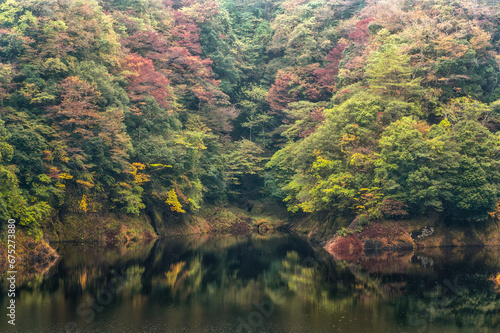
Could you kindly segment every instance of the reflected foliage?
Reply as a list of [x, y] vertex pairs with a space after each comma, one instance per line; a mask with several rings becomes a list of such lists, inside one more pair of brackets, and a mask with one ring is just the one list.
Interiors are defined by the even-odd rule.
[[[162, 323], [163, 313], [166, 317], [188, 315], [195, 321], [210, 316], [207, 323], [217, 325], [216, 317], [237, 325], [235, 317], [244, 316], [255, 310], [253, 303], [272, 302], [274, 310], [268, 321], [282, 325], [293, 318], [313, 325], [312, 318], [319, 316], [322, 328], [334, 324], [343, 327], [342, 316], [346, 321], [345, 330], [355, 332], [360, 316], [375, 319], [373, 330], [383, 332], [392, 325], [406, 328], [410, 331], [418, 329], [423, 319], [430, 328], [437, 322], [449, 328], [475, 328], [494, 329], [498, 327], [499, 297], [493, 277], [497, 275], [498, 265], [492, 252], [475, 249], [462, 249], [422, 252], [366, 254], [355, 262], [336, 261], [326, 253], [317, 253], [303, 240], [294, 236], [264, 236], [235, 237], [203, 237], [170, 239], [131, 249], [106, 249], [90, 248], [78, 249], [73, 245], [62, 245], [57, 251], [63, 255], [58, 264], [45, 275], [19, 285], [19, 297], [24, 303], [19, 309], [20, 315], [28, 311], [45, 312], [43, 305], [48, 301], [62, 310], [57, 318], [51, 315], [37, 317], [36, 324], [44, 327], [55, 322], [76, 320], [90, 330], [95, 323], [85, 324], [88, 314], [78, 315], [77, 307], [93, 300], [99, 303], [99, 295], [111, 290], [118, 290], [96, 315], [99, 320], [95, 325], [107, 325], [124, 316], [132, 304], [141, 324], [148, 320]], [[190, 325], [181, 321], [178, 325]]]

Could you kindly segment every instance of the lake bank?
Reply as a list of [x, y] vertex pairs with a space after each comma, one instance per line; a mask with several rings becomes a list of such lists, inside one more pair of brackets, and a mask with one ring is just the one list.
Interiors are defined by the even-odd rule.
[[[395, 221], [387, 220], [368, 223], [357, 218], [346, 227], [331, 226], [329, 230], [318, 231], [317, 224], [324, 226], [328, 223], [316, 221], [316, 226], [311, 219], [299, 217], [287, 221], [285, 213], [258, 203], [253, 203], [251, 211], [233, 206], [216, 206], [204, 209], [200, 212], [172, 218], [170, 214], [154, 209], [144, 212], [138, 216], [132, 216], [116, 213], [95, 214], [67, 213], [58, 215], [42, 224], [44, 237], [38, 238], [23, 233], [24, 247], [31, 250], [18, 253], [21, 263], [31, 263], [35, 271], [42, 273], [58, 255], [49, 245], [54, 242], [94, 243], [100, 246], [124, 248], [130, 248], [150, 243], [156, 239], [174, 236], [197, 235], [243, 235], [253, 233], [259, 235], [290, 230], [307, 239], [316, 246], [322, 247], [335, 258], [355, 262], [362, 256], [373, 251], [414, 250], [426, 248], [449, 247], [496, 246], [500, 245], [500, 229], [494, 221], [473, 227], [457, 226], [451, 227], [441, 223], [437, 216], [422, 216], [416, 219]], [[6, 247], [4, 243], [0, 247], [0, 256], [6, 259]], [[0, 271], [6, 272], [7, 264], [5, 260], [0, 260]]]
[[[18, 230], [18, 237], [21, 251], [17, 251], [18, 261], [23, 264], [19, 266], [19, 271], [27, 275], [42, 273], [53, 264], [58, 255], [50, 244], [55, 243], [63, 243], [94, 244], [98, 246], [110, 248], [132, 248], [148, 244], [157, 239], [175, 236], [198, 235], [243, 235], [251, 233], [263, 235], [288, 228], [287, 224], [277, 216], [267, 217], [259, 213], [249, 214], [246, 210], [235, 207], [224, 207], [214, 206], [203, 210], [196, 214], [191, 214], [184, 216], [173, 216], [159, 209], [154, 209], [143, 212], [138, 216], [132, 216], [115, 212], [99, 213], [78, 213], [68, 212], [59, 214], [41, 223], [41, 234], [30, 233], [23, 229]], [[0, 274], [4, 275], [7, 270], [7, 247], [5, 241], [0, 246]]]
[[[285, 333], [342, 331], [349, 333], [359, 332], [368, 326], [373, 333], [398, 332], [417, 332], [425, 321], [428, 332], [472, 332], [493, 330], [498, 327], [499, 299], [495, 278], [500, 268], [495, 251], [484, 248], [445, 248], [408, 251], [385, 251], [364, 256], [357, 262], [339, 261], [320, 248], [316, 250], [304, 239], [295, 235], [272, 234], [264, 235], [252, 233], [245, 235], [218, 235], [212, 234], [168, 237], [154, 241], [145, 246], [110, 248], [93, 243], [52, 243], [62, 258], [42, 276], [29, 282], [20, 283], [18, 287], [18, 331], [52, 333], [66, 332], [65, 327], [69, 322], [81, 332], [155, 332], [232, 333], [248, 324], [262, 332]], [[2, 332], [11, 332], [3, 321], [0, 326]], [[454, 293], [444, 289], [451, 285]]]
[[352, 260], [367, 252], [385, 250], [411, 250], [433, 248], [462, 247], [483, 247], [500, 246], [500, 228], [495, 221], [489, 221], [474, 225], [447, 225], [436, 217], [432, 218], [419, 217], [414, 219], [404, 220], [383, 220], [365, 224], [357, 218], [346, 228], [342, 228], [326, 241], [324, 248], [331, 254], [338, 257], [344, 257]]

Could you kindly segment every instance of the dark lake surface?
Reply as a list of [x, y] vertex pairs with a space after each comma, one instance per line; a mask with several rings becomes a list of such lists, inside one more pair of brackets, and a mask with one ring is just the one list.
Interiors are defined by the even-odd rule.
[[[493, 279], [500, 271], [499, 248], [469, 248], [431, 249], [424, 252], [376, 253], [364, 256], [355, 262], [337, 261], [325, 252], [315, 250], [304, 240], [294, 235], [258, 235], [167, 239], [133, 248], [108, 249], [71, 244], [53, 244], [61, 255], [60, 261], [48, 271], [18, 285], [16, 326], [13, 330], [6, 320], [7, 297], [4, 291], [0, 300], [3, 310], [0, 332], [31, 332], [38, 333], [77, 332], [155, 332], [218, 333], [281, 332], [285, 333], [314, 332], [372, 332], [377, 333], [400, 332], [500, 332], [500, 289]], [[6, 281], [2, 279], [2, 290], [7, 291]]]

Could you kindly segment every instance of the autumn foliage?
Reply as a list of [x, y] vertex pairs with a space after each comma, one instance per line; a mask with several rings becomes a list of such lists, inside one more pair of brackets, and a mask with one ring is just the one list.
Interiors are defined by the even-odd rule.
[[131, 101], [136, 102], [143, 102], [145, 97], [149, 96], [153, 97], [160, 107], [170, 108], [173, 97], [170, 91], [169, 80], [160, 73], [155, 71], [152, 60], [144, 58], [136, 54], [128, 55], [123, 66], [125, 76], [128, 80], [128, 86], [127, 88]]
[[0, 169], [7, 185], [0, 188], [0, 217], [17, 216], [30, 225], [61, 210], [85, 214], [113, 210], [136, 215], [154, 206], [172, 216], [195, 211], [207, 204], [234, 202], [249, 206], [247, 201], [271, 196], [291, 211], [351, 218], [360, 214], [373, 221], [384, 218], [401, 219], [432, 212], [457, 220], [476, 222], [498, 217], [499, 173], [500, 86], [498, 4], [493, 1], [405, 0], [377, 1], [230, 0], [102, 1], [29, 1], [11, 0], [0, 3]]

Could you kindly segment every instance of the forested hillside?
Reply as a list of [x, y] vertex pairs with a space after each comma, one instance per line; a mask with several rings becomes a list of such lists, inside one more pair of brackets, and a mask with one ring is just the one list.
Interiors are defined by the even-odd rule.
[[40, 222], [60, 212], [97, 213], [114, 210], [134, 215], [151, 206], [164, 207], [172, 216], [193, 213], [202, 207], [244, 200], [248, 197], [283, 201], [290, 212], [352, 216], [363, 215], [368, 219], [411, 217], [432, 211], [452, 219], [475, 223], [500, 213], [498, 202], [500, 181], [500, 4], [495, 0], [134, 0], [81, 1], [73, 0], [0, 0], [0, 219], [16, 218], [22, 226], [36, 230]]

